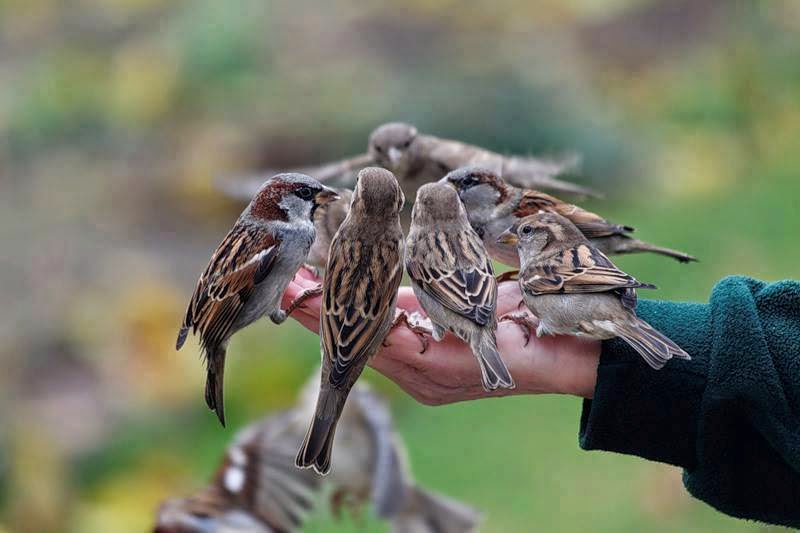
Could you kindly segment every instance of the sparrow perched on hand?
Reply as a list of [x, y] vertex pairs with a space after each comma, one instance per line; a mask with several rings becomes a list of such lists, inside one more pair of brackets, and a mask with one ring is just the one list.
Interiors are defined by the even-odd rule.
[[[205, 396], [208, 407], [215, 411], [221, 423], [225, 424], [223, 397], [223, 376], [227, 344], [233, 334], [266, 315], [277, 325], [286, 319], [288, 313], [280, 308], [282, 295], [296, 272], [306, 259], [315, 235], [312, 219], [318, 207], [338, 198], [335, 191], [322, 185], [316, 180], [302, 174], [280, 174], [265, 182], [213, 254], [209, 264], [199, 279], [178, 335], [176, 349], [182, 348], [190, 329], [199, 334], [207, 366], [207, 378]], [[300, 303], [296, 301], [291, 305], [292, 310]]]
[[[466, 165], [478, 165], [491, 169], [510, 183], [520, 187], [545, 189], [586, 196], [599, 196], [593, 190], [554, 178], [574, 170], [579, 165], [576, 157], [560, 160], [553, 160], [516, 156], [505, 156], [473, 145], [419, 133], [415, 127], [407, 123], [393, 122], [379, 126], [369, 136], [367, 153], [343, 160], [317, 166], [303, 167], [296, 171], [308, 174], [323, 182], [329, 182], [346, 187], [354, 187], [358, 170], [368, 166], [379, 166], [394, 172], [406, 196], [411, 199], [422, 184], [438, 180], [448, 173]], [[223, 181], [221, 185], [224, 192], [235, 197], [248, 198], [261, 181], [257, 176], [232, 182]]]
[[544, 212], [525, 217], [499, 236], [499, 242], [517, 246], [521, 268], [519, 278], [519, 285], [526, 305], [539, 319], [536, 334], [585, 336], [596, 339], [622, 338], [636, 350], [653, 369], [661, 369], [671, 357], [690, 359], [689, 355], [672, 341], [636, 316], [636, 288], [653, 289], [654, 285], [642, 283], [617, 268], [602, 252], [592, 245], [575, 225], [566, 218], [556, 213]]
[[[211, 484], [192, 496], [167, 500], [159, 510], [154, 533], [198, 533], [295, 531], [300, 529], [306, 516], [313, 508], [323, 488], [323, 479], [310, 471], [295, 469], [293, 462], [296, 445], [304, 435], [308, 418], [313, 412], [320, 380], [316, 375], [302, 393], [299, 404], [290, 410], [269, 417], [241, 431], [230, 446]], [[332, 488], [331, 502], [335, 516], [343, 505], [354, 507], [371, 500], [378, 517], [390, 521], [394, 532], [401, 533], [461, 533], [474, 530], [479, 520], [479, 513], [467, 505], [427, 491], [416, 485], [406, 464], [404, 445], [395, 431], [391, 413], [384, 401], [363, 384], [356, 384], [340, 420], [341, 431], [336, 435], [335, 468], [324, 481]]]
[[308, 255], [307, 263], [317, 270], [316, 274], [326, 269], [330, 246], [334, 236], [349, 212], [353, 192], [348, 189], [335, 189], [339, 198], [317, 209], [314, 215], [314, 225], [316, 232], [316, 236]]
[[403, 238], [399, 217], [404, 201], [403, 193], [391, 172], [381, 168], [369, 167], [360, 172], [348, 214], [332, 241], [324, 280], [320, 324], [320, 337], [322, 356], [321, 386], [316, 411], [305, 440], [297, 456], [296, 465], [302, 468], [312, 467], [323, 475], [330, 470], [331, 449], [336, 425], [348, 394], [369, 359], [378, 349], [394, 323], [397, 292], [402, 278]]
[[419, 188], [413, 209], [411, 227], [406, 244], [406, 266], [414, 292], [433, 324], [433, 338], [438, 341], [443, 338], [445, 331], [450, 331], [469, 345], [480, 366], [483, 386], [487, 390], [514, 387], [514, 382], [496, 347], [495, 333], [497, 326], [496, 316], [497, 286], [491, 262], [480, 238], [470, 225], [465, 211], [454, 189], [443, 183], [430, 183]]
[[678, 251], [653, 245], [631, 237], [632, 227], [613, 223], [596, 214], [538, 191], [521, 189], [508, 184], [493, 171], [478, 167], [465, 167], [450, 173], [442, 179], [456, 189], [466, 209], [471, 225], [482, 237], [487, 250], [493, 259], [513, 267], [519, 267], [519, 258], [516, 248], [498, 241], [499, 235], [511, 226], [527, 216], [541, 212], [553, 212], [569, 219], [595, 247], [606, 254], [619, 254], [643, 252], [651, 252], [674, 258], [680, 262], [697, 261], [694, 257]]

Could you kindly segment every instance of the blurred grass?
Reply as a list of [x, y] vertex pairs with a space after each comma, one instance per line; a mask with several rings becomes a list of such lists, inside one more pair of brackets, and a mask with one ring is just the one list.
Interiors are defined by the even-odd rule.
[[[0, 378], [0, 531], [140, 532], [150, 527], [159, 500], [191, 491], [208, 480], [235, 429], [291, 402], [319, 358], [317, 338], [293, 323], [277, 328], [262, 320], [232, 341], [225, 384], [229, 428], [223, 430], [202, 403], [203, 372], [195, 345], [173, 352], [175, 329], [197, 273], [239, 209], [210, 188], [214, 176], [262, 167], [320, 161], [361, 151], [370, 128], [387, 119], [411, 120], [424, 130], [509, 152], [556, 153], [574, 150], [585, 155], [585, 179], [608, 192], [608, 200], [587, 205], [610, 219], [635, 226], [639, 238], [694, 253], [702, 262], [685, 266], [657, 256], [620, 256], [618, 264], [638, 278], [660, 286], [641, 297], [705, 301], [716, 280], [733, 273], [773, 280], [797, 276], [800, 181], [800, 46], [797, 2], [728, 3], [711, 0], [673, 4], [647, 0], [542, 2], [534, 6], [512, 0], [493, 10], [450, 2], [412, 1], [402, 13], [384, 1], [366, 6], [340, 0], [324, 7], [315, 2], [165, 2], [161, 0], [89, 0], [81, 3], [0, 1], [0, 234], [14, 254], [3, 256], [0, 282], [11, 305], [0, 308], [0, 355], [8, 372]], [[578, 450], [579, 400], [559, 397], [509, 398], [432, 408], [416, 404], [385, 379], [368, 370], [364, 376], [390, 398], [419, 483], [475, 505], [486, 513], [483, 531], [761, 531], [773, 529], [723, 516], [684, 493], [679, 470], [634, 458]], [[333, 524], [323, 505], [305, 531], [387, 531], [369, 511]]]

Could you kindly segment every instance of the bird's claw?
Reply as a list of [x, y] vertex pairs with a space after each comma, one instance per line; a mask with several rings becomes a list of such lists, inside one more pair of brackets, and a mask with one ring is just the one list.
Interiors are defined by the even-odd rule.
[[312, 288], [303, 290], [290, 304], [285, 311], [286, 315], [288, 316], [298, 309], [304, 306], [306, 301], [311, 298], [321, 295], [324, 289], [321, 284]]
[[507, 281], [518, 281], [519, 271], [517, 270], [512, 270], [500, 274], [496, 278], [498, 284]]
[[[401, 311], [394, 320], [391, 326], [390, 331], [399, 326], [403, 325], [418, 337], [421, 347], [420, 354], [424, 354], [428, 347], [429, 342], [427, 336], [432, 334], [430, 330], [422, 326], [410, 323], [408, 315], [405, 311]], [[388, 336], [382, 343], [384, 347], [388, 347]]]
[[532, 323], [528, 315], [526, 314], [514, 314], [510, 313], [500, 317], [499, 321], [510, 321], [515, 323], [521, 328], [525, 338], [524, 346], [528, 345], [530, 341], [532, 329], [536, 328], [536, 324]]

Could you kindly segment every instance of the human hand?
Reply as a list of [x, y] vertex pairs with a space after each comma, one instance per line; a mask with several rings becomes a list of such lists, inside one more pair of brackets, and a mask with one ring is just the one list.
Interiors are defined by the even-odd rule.
[[[600, 351], [600, 342], [564, 336], [538, 338], [532, 334], [528, 343], [521, 327], [511, 321], [499, 321], [497, 333], [498, 349], [517, 384], [515, 389], [499, 389], [491, 392], [483, 389], [478, 365], [468, 346], [450, 333], [439, 343], [430, 338], [426, 352], [421, 354], [419, 337], [402, 325], [389, 332], [386, 342], [368, 364], [394, 381], [414, 398], [426, 405], [439, 405], [486, 397], [520, 394], [563, 393], [590, 398], [594, 390]], [[517, 282], [503, 282], [498, 287], [498, 318], [508, 313], [521, 314], [517, 309], [522, 299]], [[291, 315], [309, 330], [319, 333], [320, 296], [308, 300]], [[313, 288], [322, 282], [305, 269], [301, 269], [290, 284], [284, 296], [284, 308], [304, 290]], [[401, 286], [396, 306], [409, 314], [416, 312], [424, 313], [411, 288]]]

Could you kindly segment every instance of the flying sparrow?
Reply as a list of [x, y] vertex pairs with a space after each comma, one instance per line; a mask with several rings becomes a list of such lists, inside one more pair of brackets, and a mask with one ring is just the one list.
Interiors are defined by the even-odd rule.
[[463, 504], [417, 486], [407, 467], [403, 443], [395, 430], [390, 410], [384, 401], [362, 383], [354, 386], [339, 423], [341, 430], [336, 436], [335, 467], [327, 478], [321, 478], [309, 470], [295, 469], [293, 461], [297, 443], [304, 437], [308, 418], [314, 411], [319, 384], [318, 373], [304, 389], [296, 407], [266, 418], [241, 431], [230, 446], [211, 484], [192, 496], [167, 500], [159, 510], [154, 533], [183, 533], [295, 531], [301, 528], [305, 517], [313, 508], [325, 486], [330, 486], [332, 513], [337, 516], [343, 505], [357, 509], [364, 503], [371, 502], [377, 516], [391, 522], [393, 531], [400, 533], [458, 533], [472, 531], [479, 521], [479, 512]]
[[493, 259], [512, 267], [519, 267], [519, 257], [515, 248], [497, 240], [501, 233], [527, 216], [541, 212], [550, 212], [558, 214], [570, 220], [596, 248], [606, 254], [619, 254], [643, 252], [651, 252], [674, 258], [680, 262], [697, 261], [694, 257], [678, 251], [653, 245], [631, 237], [632, 227], [613, 223], [596, 214], [538, 191], [521, 189], [508, 184], [493, 171], [478, 167], [465, 167], [450, 173], [442, 180], [453, 186], [457, 191], [466, 209], [471, 225], [482, 237], [487, 250]]
[[313, 468], [322, 475], [330, 470], [332, 444], [336, 425], [348, 394], [369, 359], [378, 349], [394, 323], [397, 292], [402, 278], [403, 238], [399, 217], [404, 201], [403, 193], [391, 172], [381, 168], [369, 167], [360, 172], [348, 214], [332, 241], [324, 280], [320, 324], [320, 337], [322, 356], [321, 386], [315, 415], [296, 459], [296, 466], [303, 468]]
[[[282, 296], [291, 279], [306, 259], [315, 235], [312, 219], [316, 208], [338, 198], [336, 192], [308, 176], [297, 174], [280, 174], [266, 181], [213, 254], [207, 268], [199, 278], [177, 338], [176, 349], [182, 348], [190, 329], [199, 334], [207, 366], [207, 378], [205, 396], [207, 406], [215, 412], [224, 427], [223, 383], [224, 365], [228, 341], [236, 332], [266, 315], [276, 324], [282, 323], [289, 314], [279, 307]], [[290, 313], [300, 302], [296, 301], [289, 308]]]
[[497, 326], [496, 316], [497, 286], [491, 262], [480, 238], [470, 225], [465, 211], [455, 190], [443, 183], [430, 183], [419, 188], [413, 209], [411, 227], [406, 244], [406, 269], [409, 274], [414, 292], [433, 324], [433, 338], [438, 341], [443, 338], [445, 331], [450, 331], [469, 345], [480, 366], [483, 386], [487, 390], [514, 387], [514, 382], [496, 347], [495, 333]]
[[636, 350], [653, 369], [661, 369], [671, 357], [690, 359], [689, 355], [672, 341], [636, 316], [636, 288], [653, 289], [654, 285], [642, 283], [617, 268], [601, 251], [594, 247], [571, 221], [557, 213], [543, 212], [525, 217], [499, 236], [500, 242], [517, 247], [521, 265], [519, 283], [525, 304], [539, 319], [536, 334], [585, 336], [596, 339], [622, 338]]
[[[351, 158], [316, 166], [303, 167], [296, 170], [308, 174], [325, 183], [330, 182], [345, 187], [354, 187], [358, 170], [368, 166], [379, 166], [394, 172], [407, 198], [413, 198], [418, 187], [425, 183], [439, 180], [449, 172], [467, 165], [478, 165], [491, 169], [510, 183], [520, 187], [545, 189], [586, 196], [599, 196], [593, 190], [555, 178], [560, 175], [573, 171], [578, 165], [578, 159], [573, 157], [562, 160], [555, 160], [516, 156], [507, 156], [476, 146], [457, 141], [419, 133], [415, 127], [407, 123], [393, 122], [379, 126], [370, 134], [366, 153]], [[244, 199], [249, 198], [261, 180], [257, 176], [235, 180], [223, 180], [220, 185], [226, 194]]]

